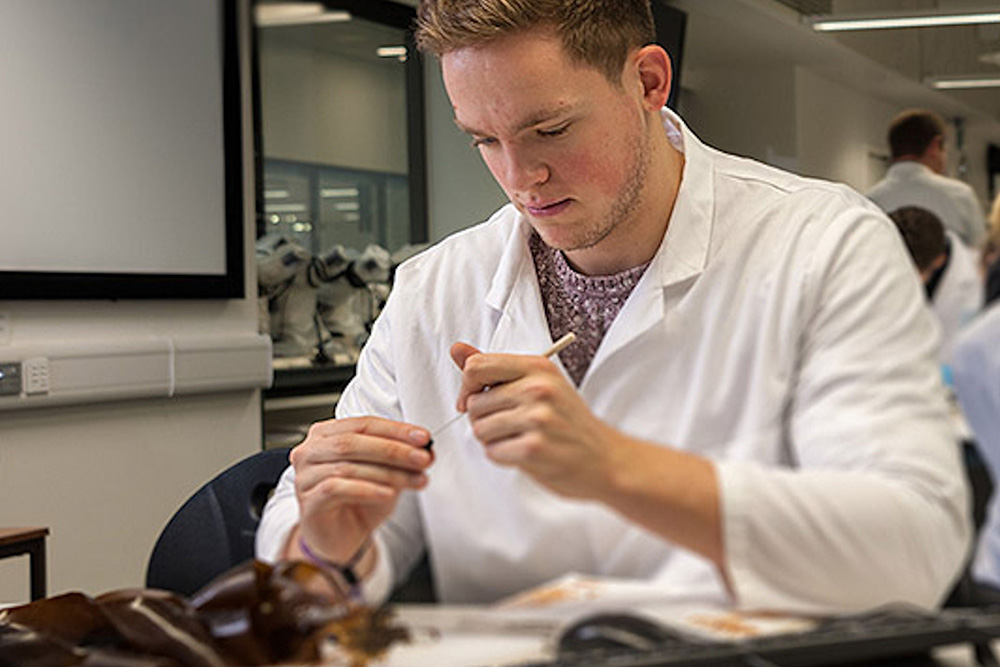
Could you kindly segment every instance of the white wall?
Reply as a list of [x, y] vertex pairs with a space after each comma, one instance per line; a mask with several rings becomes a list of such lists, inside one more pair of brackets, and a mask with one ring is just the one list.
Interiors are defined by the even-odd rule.
[[[0, 412], [0, 526], [49, 526], [49, 594], [72, 590], [97, 593], [116, 588], [143, 585], [146, 560], [160, 529], [188, 495], [222, 468], [261, 447], [260, 402], [258, 390], [177, 398]], [[247, 279], [245, 300], [202, 302], [0, 302], [0, 312], [10, 315], [11, 335], [8, 345], [97, 341], [105, 343], [145, 336], [246, 335], [256, 331], [255, 273], [253, 269], [252, 162], [247, 160], [243, 176], [249, 185], [245, 196]], [[0, 560], [0, 601], [24, 601], [27, 597], [27, 558]], [[245, 133], [245, 156], [252, 156], [248, 127]], [[249, 109], [249, 87], [245, 85], [244, 107]], [[247, 61], [245, 40], [242, 61]]]
[[793, 67], [768, 67], [758, 68], [729, 66], [695, 69], [684, 73], [684, 86], [681, 92], [680, 111], [691, 128], [705, 142], [735, 154], [752, 157], [785, 168], [793, 168], [797, 149], [795, 127], [795, 80]]
[[794, 101], [799, 173], [846, 183], [864, 193], [884, 175], [888, 150], [885, 140], [886, 129], [893, 116], [901, 110], [899, 106], [857, 91], [830, 80], [803, 67], [796, 67]]

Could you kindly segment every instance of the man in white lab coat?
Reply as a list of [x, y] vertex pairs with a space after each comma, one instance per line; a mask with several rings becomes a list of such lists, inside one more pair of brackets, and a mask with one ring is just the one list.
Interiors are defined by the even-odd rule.
[[[512, 202], [482, 224], [460, 232], [401, 266], [391, 295], [332, 421], [314, 424], [267, 508], [257, 538], [261, 558], [306, 558], [358, 576], [366, 600], [380, 602], [425, 552], [434, 570], [438, 596], [444, 602], [489, 602], [571, 572], [644, 579], [664, 593], [740, 605], [814, 612], [851, 611], [899, 600], [930, 607], [939, 603], [960, 570], [968, 540], [967, 493], [946, 414], [935, 362], [936, 334], [902, 244], [888, 219], [864, 198], [842, 186], [804, 179], [707, 148], [665, 105], [672, 81], [669, 57], [654, 41], [648, 0], [609, 3], [590, 0], [425, 0], [419, 8], [419, 43], [438, 55], [455, 116]], [[538, 354], [569, 330], [580, 339], [554, 360]], [[466, 416], [446, 428], [457, 410]]]
[[902, 207], [913, 206], [929, 210], [939, 218], [946, 228], [958, 236], [967, 247], [977, 249], [985, 239], [986, 223], [982, 206], [973, 190], [967, 183], [945, 176], [947, 157], [944, 122], [938, 115], [925, 110], [911, 109], [901, 113], [890, 124], [888, 139], [893, 161], [884, 178], [869, 191], [868, 196], [888, 213]]

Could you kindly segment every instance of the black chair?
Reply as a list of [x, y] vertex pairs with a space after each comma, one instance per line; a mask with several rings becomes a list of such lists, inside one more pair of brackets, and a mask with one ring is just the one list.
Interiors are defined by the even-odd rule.
[[288, 465], [289, 447], [263, 451], [245, 458], [224, 471], [203, 486], [180, 507], [160, 534], [149, 559], [146, 577], [146, 587], [169, 590], [189, 597], [219, 574], [253, 557], [255, 534], [263, 507], [282, 472]]

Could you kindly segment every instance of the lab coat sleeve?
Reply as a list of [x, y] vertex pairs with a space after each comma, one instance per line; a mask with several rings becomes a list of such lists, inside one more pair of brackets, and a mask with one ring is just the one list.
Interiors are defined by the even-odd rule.
[[937, 335], [909, 260], [891, 224], [879, 214], [856, 208], [837, 217], [821, 237], [808, 263], [807, 297], [801, 311], [796, 387], [788, 408], [785, 438], [795, 465], [790, 470], [744, 460], [717, 462], [727, 574], [737, 603], [744, 608], [776, 608], [811, 613], [853, 612], [892, 602], [906, 602], [929, 608], [939, 604], [961, 570], [969, 545], [968, 492], [960, 462], [958, 442], [948, 418], [936, 360]]
[[[391, 332], [391, 322], [399, 297], [394, 293], [390, 298], [359, 358], [356, 374], [337, 404], [336, 418], [373, 415], [395, 420], [403, 420], [394, 379], [393, 349]], [[409, 573], [423, 551], [423, 532], [416, 496], [407, 490], [401, 494], [393, 514], [374, 535], [378, 556], [374, 570], [364, 583], [363, 591], [366, 602], [379, 605], [388, 598], [395, 584]], [[294, 471], [290, 466], [282, 475], [274, 493], [265, 508], [256, 536], [256, 552], [259, 559], [274, 562], [283, 551], [290, 532], [299, 521], [299, 509], [294, 489]]]

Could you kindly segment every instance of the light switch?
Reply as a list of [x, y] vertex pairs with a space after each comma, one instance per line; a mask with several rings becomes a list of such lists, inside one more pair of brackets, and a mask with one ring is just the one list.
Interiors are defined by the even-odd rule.
[[36, 358], [26, 359], [23, 363], [23, 374], [24, 390], [27, 395], [45, 394], [49, 392], [50, 385], [49, 376], [49, 362], [47, 358], [43, 357], [34, 357]]

